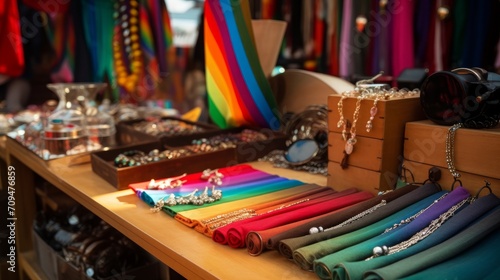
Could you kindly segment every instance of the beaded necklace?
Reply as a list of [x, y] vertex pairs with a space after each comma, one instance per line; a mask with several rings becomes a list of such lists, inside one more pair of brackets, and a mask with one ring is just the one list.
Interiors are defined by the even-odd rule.
[[117, 79], [117, 84], [126, 90], [130, 94], [137, 95], [137, 88], [140, 79], [143, 75], [144, 69], [143, 57], [139, 41], [139, 7], [137, 0], [126, 1], [121, 0], [115, 4], [115, 10], [114, 17], [116, 22], [115, 27], [115, 31], [113, 37], [113, 49], [114, 63]]

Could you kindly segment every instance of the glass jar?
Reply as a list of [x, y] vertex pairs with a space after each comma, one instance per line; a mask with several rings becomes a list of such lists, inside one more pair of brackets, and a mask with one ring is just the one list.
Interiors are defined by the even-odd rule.
[[108, 85], [104, 83], [86, 83], [88, 84], [83, 84], [84, 88], [87, 92], [87, 99], [88, 101], [84, 109], [86, 120], [86, 128], [89, 141], [88, 148], [89, 151], [96, 150], [106, 147], [111, 147], [116, 144], [115, 137], [116, 131], [114, 118], [105, 111], [109, 111], [109, 106], [106, 105], [108, 101], [104, 100], [100, 109], [97, 105], [95, 101], [97, 93], [103, 90]]
[[48, 151], [51, 155], [67, 155], [79, 153], [87, 151], [87, 146], [88, 138], [86, 128], [86, 119], [84, 113], [88, 97], [88, 93], [85, 89], [84, 84], [74, 83], [53, 83], [46, 86], [58, 95], [59, 99], [58, 105], [54, 111], [48, 116], [46, 120], [43, 120], [44, 126], [43, 138], [44, 142], [44, 149]]

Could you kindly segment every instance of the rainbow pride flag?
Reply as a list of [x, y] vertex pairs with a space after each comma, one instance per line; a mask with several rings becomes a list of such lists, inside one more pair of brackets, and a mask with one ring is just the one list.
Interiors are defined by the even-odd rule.
[[269, 83], [262, 70], [254, 42], [248, 1], [232, 0], [211, 0], [205, 2], [204, 34], [206, 77], [208, 97], [209, 113], [215, 124], [222, 128], [245, 126], [268, 128], [278, 130], [281, 125], [276, 101]]

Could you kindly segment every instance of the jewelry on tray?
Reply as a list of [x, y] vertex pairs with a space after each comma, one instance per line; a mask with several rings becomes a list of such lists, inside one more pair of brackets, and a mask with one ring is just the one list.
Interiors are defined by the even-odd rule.
[[192, 154], [192, 151], [182, 148], [177, 148], [175, 149], [168, 149], [161, 152], [157, 149], [155, 149], [146, 154], [147, 153], [137, 150], [133, 150], [124, 152], [119, 154], [114, 160], [114, 165], [119, 168], [125, 167], [129, 167], [142, 165], [167, 159], [173, 159], [185, 156]]

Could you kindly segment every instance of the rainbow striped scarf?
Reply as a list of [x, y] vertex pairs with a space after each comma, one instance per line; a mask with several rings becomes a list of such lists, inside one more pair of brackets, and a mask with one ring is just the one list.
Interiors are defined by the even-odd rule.
[[276, 102], [269, 83], [264, 74], [261, 66], [253, 39], [253, 34], [250, 19], [249, 7], [247, 1], [233, 0], [214, 0], [205, 2], [204, 36], [206, 64], [206, 74], [209, 108], [209, 113], [215, 124], [222, 128], [243, 126], [245, 125], [272, 129], [276, 130], [280, 128], [280, 121]]

